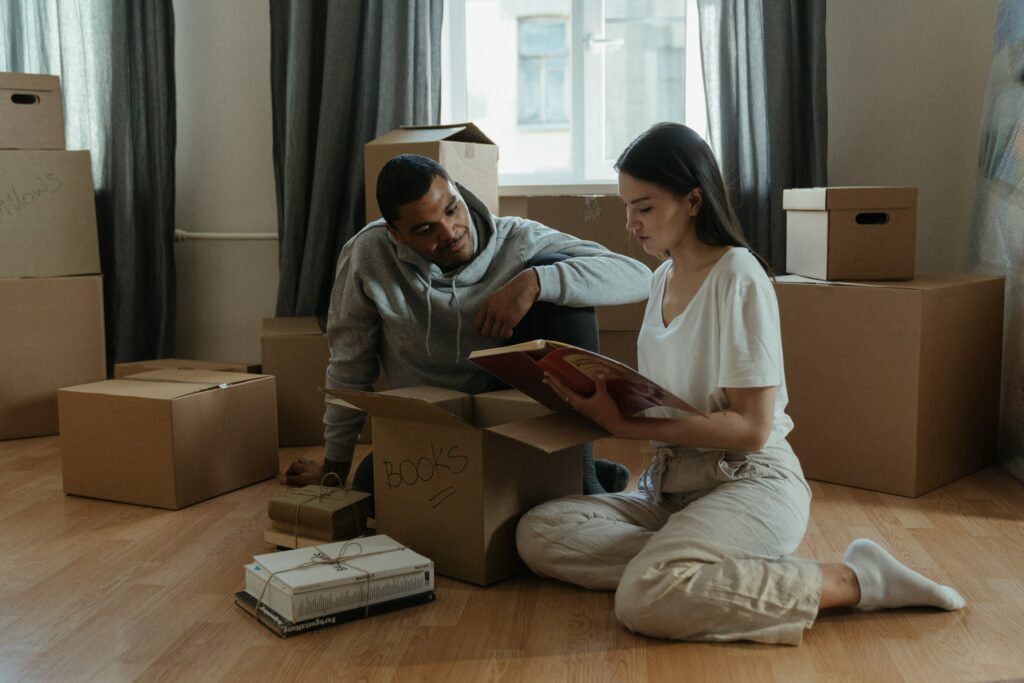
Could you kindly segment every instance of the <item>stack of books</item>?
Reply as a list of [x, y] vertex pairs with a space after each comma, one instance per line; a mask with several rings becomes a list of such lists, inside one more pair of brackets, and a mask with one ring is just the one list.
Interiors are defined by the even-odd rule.
[[235, 594], [236, 602], [278, 635], [284, 637], [435, 600], [434, 568], [431, 560], [405, 547], [385, 534], [371, 537], [255, 556], [253, 563], [246, 565], [245, 590]]

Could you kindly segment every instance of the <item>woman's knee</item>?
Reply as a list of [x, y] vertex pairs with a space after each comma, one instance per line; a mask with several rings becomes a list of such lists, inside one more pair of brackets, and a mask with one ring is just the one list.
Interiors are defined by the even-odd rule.
[[631, 631], [652, 637], [680, 640], [696, 639], [701, 634], [703, 606], [700, 597], [688, 592], [686, 588], [690, 576], [699, 570], [699, 562], [684, 566], [676, 566], [669, 572], [654, 566], [643, 568], [627, 567], [615, 593], [615, 613], [618, 621]]

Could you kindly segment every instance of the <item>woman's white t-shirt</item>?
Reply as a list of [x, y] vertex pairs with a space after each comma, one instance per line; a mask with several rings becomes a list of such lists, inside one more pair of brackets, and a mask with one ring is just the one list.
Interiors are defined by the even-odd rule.
[[715, 264], [686, 308], [666, 325], [662, 313], [665, 286], [672, 267], [671, 260], [665, 262], [654, 273], [652, 287], [638, 341], [639, 370], [643, 374], [700, 410], [708, 413], [725, 409], [730, 406], [724, 388], [776, 387], [773, 425], [767, 446], [783, 440], [794, 425], [785, 411], [788, 399], [785, 383], [778, 306], [772, 283], [758, 261], [746, 248], [732, 247]]

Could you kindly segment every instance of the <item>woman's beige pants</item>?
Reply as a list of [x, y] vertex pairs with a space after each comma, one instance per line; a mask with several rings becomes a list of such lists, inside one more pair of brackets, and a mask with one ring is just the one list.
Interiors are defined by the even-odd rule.
[[808, 524], [810, 493], [797, 459], [785, 441], [752, 455], [738, 455], [721, 452], [661, 448], [640, 481], [639, 490], [627, 493], [569, 497], [548, 502], [524, 515], [516, 531], [520, 556], [535, 573], [599, 590], [615, 590], [616, 618], [632, 631], [651, 636], [681, 640], [718, 641], [744, 640], [797, 645], [816, 617], [821, 591], [821, 572], [817, 563], [788, 557], [799, 545]]

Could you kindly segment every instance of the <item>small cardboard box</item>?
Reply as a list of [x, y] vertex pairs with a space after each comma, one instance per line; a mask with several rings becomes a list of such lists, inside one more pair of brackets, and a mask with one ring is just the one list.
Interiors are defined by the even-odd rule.
[[106, 376], [102, 277], [88, 276], [30, 279], [0, 279], [0, 421], [0, 440], [57, 434], [58, 430], [57, 390], [63, 386], [103, 380]]
[[783, 206], [787, 213], [787, 269], [790, 273], [825, 280], [896, 280], [913, 278], [915, 266], [916, 215], [917, 187], [823, 187], [783, 190]]
[[[626, 229], [626, 211], [621, 199], [615, 196], [537, 196], [502, 198], [502, 210], [507, 215], [516, 215], [533, 220], [581, 239], [596, 242], [610, 250], [641, 261], [653, 270], [661, 264], [661, 260], [654, 256], [647, 254]], [[642, 301], [626, 305], [596, 307], [600, 331], [635, 331], [641, 328], [646, 302]]]
[[274, 381], [270, 376], [185, 370], [161, 370], [61, 389], [58, 393], [64, 485], [64, 493], [170, 509], [178, 509], [275, 476], [279, 471]]
[[181, 359], [166, 358], [159, 359], [120, 363], [115, 364], [114, 371], [114, 378], [119, 379], [131, 375], [149, 371], [169, 369], [196, 370], [219, 372], [235, 372], [259, 374], [258, 367], [241, 363], [227, 363]]
[[59, 76], [15, 73], [0, 73], [0, 149], [49, 149], [60, 150], [65, 148], [64, 119]]
[[430, 126], [404, 126], [385, 134], [366, 144], [364, 152], [366, 221], [370, 222], [382, 217], [376, 199], [377, 178], [385, 163], [395, 156], [408, 153], [417, 154], [433, 159], [446, 169], [450, 177], [468, 188], [494, 213], [498, 213], [498, 146], [472, 123], [460, 123]]
[[100, 273], [100, 265], [94, 194], [89, 151], [0, 151], [0, 278], [29, 277], [48, 277]]
[[918, 496], [994, 462], [999, 411], [1004, 285], [1003, 278], [922, 274], [912, 281], [876, 283], [823, 283], [790, 276], [780, 278], [775, 287], [778, 296], [789, 402], [787, 409], [796, 426], [788, 438], [809, 478], [907, 496]]
[[581, 492], [582, 444], [608, 434], [576, 414], [555, 414], [515, 390], [473, 395], [437, 388], [419, 387], [375, 393], [328, 389], [330, 395], [373, 416], [374, 428], [375, 523], [378, 531], [433, 559], [439, 574], [483, 586], [518, 573], [523, 567], [515, 546], [515, 528], [522, 514], [544, 501]]

